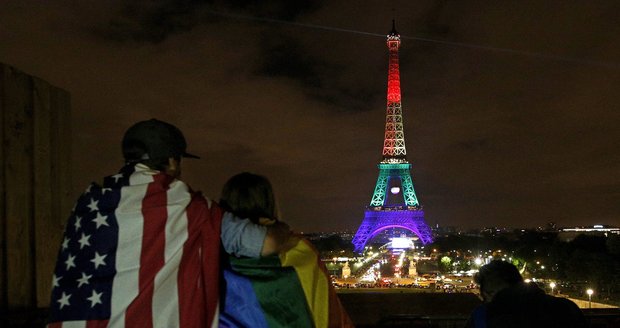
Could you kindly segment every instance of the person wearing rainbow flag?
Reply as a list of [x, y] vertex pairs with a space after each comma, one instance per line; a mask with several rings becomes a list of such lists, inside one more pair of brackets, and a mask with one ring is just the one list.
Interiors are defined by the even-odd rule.
[[[324, 265], [314, 247], [304, 238], [299, 237], [289, 239], [288, 243], [278, 255], [266, 256], [258, 259], [228, 255], [228, 263], [224, 263], [224, 306], [220, 316], [220, 327], [318, 327], [353, 327], [354, 325], [336, 295]], [[277, 206], [271, 184], [265, 177], [250, 173], [241, 173], [230, 178], [223, 188], [220, 203], [223, 208], [238, 217], [243, 217], [255, 223], [267, 226], [278, 223]]]

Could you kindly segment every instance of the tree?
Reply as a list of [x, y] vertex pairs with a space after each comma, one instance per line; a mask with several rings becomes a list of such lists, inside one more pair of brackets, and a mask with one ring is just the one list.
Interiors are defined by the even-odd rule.
[[447, 256], [442, 256], [439, 262], [440, 271], [446, 273], [446, 272], [450, 272], [452, 269], [451, 262], [452, 262], [451, 258]]

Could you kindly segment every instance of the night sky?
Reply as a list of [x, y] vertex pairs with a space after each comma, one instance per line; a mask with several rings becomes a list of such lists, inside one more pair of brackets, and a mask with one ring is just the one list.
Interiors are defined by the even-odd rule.
[[272, 1], [0, 1], [0, 61], [68, 90], [72, 95], [73, 157], [75, 196], [92, 180], [115, 172], [122, 165], [120, 142], [123, 132], [136, 121], [155, 117], [172, 123], [184, 130], [191, 151], [204, 159], [184, 161], [184, 179], [211, 198], [218, 199], [221, 186], [232, 175], [244, 170], [265, 175], [274, 183], [283, 218], [299, 231], [357, 230], [372, 195], [381, 158], [385, 115], [388, 57], [385, 39], [393, 19], [402, 38], [400, 61], [407, 158], [413, 165], [412, 174], [417, 194], [430, 225], [472, 227], [496, 226], [533, 227], [556, 221], [558, 226], [603, 224], [620, 225], [620, 1], [612, 1]]

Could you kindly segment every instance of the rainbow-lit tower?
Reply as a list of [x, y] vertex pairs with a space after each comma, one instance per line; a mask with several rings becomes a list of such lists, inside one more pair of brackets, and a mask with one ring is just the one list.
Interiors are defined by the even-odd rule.
[[399, 49], [401, 41], [393, 20], [392, 30], [387, 36], [387, 44], [389, 51], [389, 61], [385, 134], [383, 148], [383, 159], [378, 165], [380, 171], [371, 201], [365, 212], [365, 217], [352, 241], [356, 252], [361, 252], [368, 241], [380, 232], [389, 228], [404, 228], [416, 234], [423, 244], [432, 242], [431, 230], [424, 220], [424, 215], [415, 193], [410, 171], [411, 165], [406, 159], [406, 151], [403, 127], [399, 65]]

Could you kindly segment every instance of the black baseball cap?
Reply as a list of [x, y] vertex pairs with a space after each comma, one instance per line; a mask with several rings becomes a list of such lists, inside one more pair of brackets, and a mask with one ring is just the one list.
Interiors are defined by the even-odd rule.
[[127, 130], [123, 138], [122, 145], [123, 155], [126, 160], [130, 162], [137, 162], [143, 160], [155, 159], [178, 158], [182, 157], [199, 159], [200, 157], [186, 152], [186, 141], [181, 131], [173, 125], [156, 119], [151, 119], [136, 123]]

